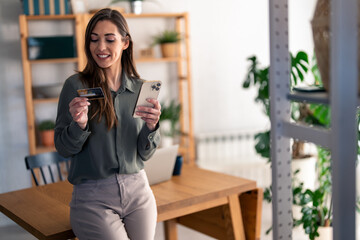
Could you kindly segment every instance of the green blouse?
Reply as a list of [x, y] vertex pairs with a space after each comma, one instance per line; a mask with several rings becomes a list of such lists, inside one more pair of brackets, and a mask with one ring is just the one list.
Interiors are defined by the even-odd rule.
[[143, 161], [148, 160], [155, 151], [160, 142], [159, 123], [154, 131], [150, 131], [143, 120], [139, 118], [133, 118], [132, 114], [135, 107], [136, 102], [143, 80], [131, 78], [123, 74], [121, 86], [117, 92], [112, 91], [114, 107], [116, 114], [118, 125], [108, 130], [104, 116], [99, 123], [97, 117], [88, 121], [86, 129], [82, 130], [77, 123], [73, 121], [69, 111], [69, 104], [72, 99], [78, 96], [76, 89], [86, 88], [77, 74], [70, 76], [65, 82], [59, 100], [55, 130], [55, 147], [60, 154], [65, 157], [71, 157], [71, 165], [68, 178], [69, 182], [73, 184], [77, 184], [89, 179], [93, 180], [106, 178], [116, 173], [123, 174], [127, 174], [139, 172], [144, 166]]

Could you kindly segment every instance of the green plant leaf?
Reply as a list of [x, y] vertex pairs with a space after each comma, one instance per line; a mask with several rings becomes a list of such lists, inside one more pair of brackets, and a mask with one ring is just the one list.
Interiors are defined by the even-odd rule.
[[304, 74], [308, 72], [308, 68], [309, 64], [308, 57], [306, 53], [302, 51], [300, 51], [296, 54], [295, 58], [291, 53], [289, 53], [291, 60], [291, 73], [293, 85], [296, 85], [298, 82], [298, 80], [299, 78], [301, 82], [306, 78], [304, 78]]
[[155, 36], [154, 37], [154, 41], [153, 45], [158, 44], [171, 43], [175, 43], [181, 40], [180, 34], [178, 32], [169, 30], [166, 30], [162, 32]]
[[270, 131], [265, 131], [267, 132], [256, 134], [254, 138], [255, 138], [256, 143], [255, 148], [257, 153], [264, 157], [268, 159], [270, 159]]
[[53, 130], [55, 127], [55, 122], [52, 120], [45, 120], [41, 122], [40, 122], [38, 126], [38, 128], [40, 131], [49, 130]]
[[180, 132], [178, 124], [180, 117], [181, 109], [181, 105], [174, 100], [171, 100], [169, 104], [161, 103], [161, 108], [160, 123], [166, 120], [170, 121], [171, 128], [170, 126], [170, 132], [166, 132], [165, 134], [169, 136], [174, 137], [179, 134], [180, 134]]

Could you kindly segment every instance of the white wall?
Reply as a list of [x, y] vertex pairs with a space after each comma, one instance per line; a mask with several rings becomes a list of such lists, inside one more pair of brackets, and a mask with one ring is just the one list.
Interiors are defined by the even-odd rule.
[[[26, 116], [22, 75], [20, 40], [18, 21], [18, 16], [21, 12], [20, 1], [6, 0], [1, 0], [0, 3], [0, 93], [0, 193], [6, 192], [31, 186], [30, 176], [25, 167], [24, 157], [28, 152], [28, 147], [26, 121]], [[7, 218], [0, 214], [0, 226], [10, 222]]]
[[[254, 104], [255, 89], [246, 90], [242, 89], [242, 85], [248, 65], [247, 56], [256, 55], [261, 63], [265, 66], [269, 64], [269, 28], [268, 1], [260, 0], [245, 1], [233, 0], [216, 1], [212, 0], [174, 0], [170, 1], [164, 0], [155, 0], [144, 3], [144, 12], [177, 12], [188, 11], [190, 16], [190, 32], [191, 44], [193, 104], [194, 124], [195, 134], [211, 131], [226, 131], [234, 129], [255, 128], [261, 128], [269, 124], [259, 105]], [[290, 48], [293, 53], [299, 50], [304, 50], [312, 55], [313, 47], [310, 24], [316, 0], [289, 0]], [[118, 5], [128, 9], [128, 3], [119, 3]], [[89, 1], [89, 7], [95, 6], [96, 0]]]
[[[246, 58], [255, 54], [264, 66], [269, 65], [269, 46], [268, 1], [262, 0], [245, 1], [241, 0], [225, 0], [221, 1], [209, 0], [155, 0], [144, 2], [144, 12], [190, 12], [190, 28], [192, 71], [192, 86], [194, 126], [195, 134], [213, 131], [228, 131], [247, 128], [259, 128], [267, 124], [267, 120], [262, 113], [260, 106], [254, 103], [254, 90], [242, 90], [242, 84], [248, 64]], [[18, 16], [21, 12], [20, 1], [6, 0], [0, 0], [0, 7], [0, 137], [0, 193], [27, 187], [31, 184], [29, 173], [25, 170], [24, 157], [28, 152], [26, 125], [26, 115], [23, 91], [20, 43], [18, 24]], [[313, 49], [310, 27], [310, 21], [316, 0], [289, 0], [290, 21], [290, 50], [295, 53], [299, 48], [311, 54]], [[93, 0], [88, 0], [89, 6], [100, 7], [103, 1]], [[134, 31], [140, 33], [146, 31], [148, 27], [143, 27]], [[0, 225], [9, 221], [4, 217], [0, 216]], [[146, 75], [147, 69], [139, 66], [139, 70], [143, 70], [147, 78], [153, 78]], [[128, 8], [127, 2], [119, 4]], [[44, 75], [52, 73], [43, 72]], [[141, 38], [136, 41], [141, 42]]]
[[[247, 66], [246, 58], [251, 55], [256, 54], [262, 62], [267, 63], [269, 58], [268, 7], [267, 1], [257, 0], [249, 1], [227, 0], [221, 2], [213, 0], [174, 0], [170, 1], [162, 0], [144, 2], [143, 12], [189, 12], [191, 49], [192, 73], [193, 118], [195, 134], [210, 131], [227, 131], [233, 129], [238, 129], [263, 126], [267, 121], [258, 105], [254, 105], [254, 90], [242, 90], [242, 84]], [[88, 7], [100, 7], [96, 0], [89, 1]], [[128, 3], [118, 3], [117, 5], [128, 9]], [[136, 29], [132, 28], [131, 31], [142, 31], [142, 29]], [[143, 31], [150, 31], [147, 25]]]

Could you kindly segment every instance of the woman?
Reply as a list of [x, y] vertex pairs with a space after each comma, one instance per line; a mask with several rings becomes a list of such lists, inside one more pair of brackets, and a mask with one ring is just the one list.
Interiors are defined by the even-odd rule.
[[[63, 89], [60, 95], [55, 131], [55, 143], [57, 151], [63, 156], [72, 158], [68, 179], [74, 186], [70, 213], [71, 223], [74, 233], [80, 240], [87, 239], [129, 239], [149, 240], [154, 238], [157, 216], [155, 200], [143, 168], [143, 162], [151, 157], [159, 143], [160, 139], [158, 122], [161, 108], [159, 102], [153, 98], [148, 100], [154, 107], [139, 107], [136, 112], [142, 118], [136, 118], [132, 116], [139, 91], [142, 83], [133, 63], [133, 43], [124, 17], [117, 11], [109, 9], [102, 9], [93, 16], [88, 24], [85, 35], [85, 48], [87, 59], [87, 64], [84, 70], [68, 78], [64, 84]], [[77, 89], [100, 87], [104, 90], [105, 98], [91, 101], [83, 97], [78, 97]]]

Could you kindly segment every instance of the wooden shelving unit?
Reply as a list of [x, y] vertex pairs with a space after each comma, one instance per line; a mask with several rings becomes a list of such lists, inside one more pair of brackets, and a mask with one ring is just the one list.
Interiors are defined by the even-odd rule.
[[[81, 28], [81, 16], [75, 15], [51, 15], [33, 16], [20, 15], [19, 19], [21, 42], [22, 58], [25, 98], [27, 117], [28, 140], [29, 144], [29, 154], [36, 154], [42, 152], [51, 151], [55, 148], [46, 148], [39, 145], [36, 141], [36, 131], [35, 118], [34, 105], [44, 103], [57, 102], [57, 98], [53, 99], [37, 99], [33, 98], [32, 85], [33, 87], [32, 72], [32, 65], [35, 64], [50, 63], [52, 64], [72, 62], [73, 63], [78, 63], [78, 69], [80, 69], [79, 58], [50, 59], [34, 60], [28, 60], [28, 52], [27, 39], [29, 36], [29, 30], [28, 25], [29, 21], [49, 21], [74, 20], [75, 37], [78, 44], [83, 38]], [[77, 49], [77, 56], [81, 55], [78, 47]]]
[[[54, 15], [30, 16], [20, 15], [19, 20], [20, 24], [21, 42], [25, 94], [27, 117], [29, 148], [30, 155], [42, 152], [52, 151], [56, 148], [47, 148], [40, 146], [36, 141], [36, 132], [34, 106], [46, 103], [55, 103], [59, 100], [57, 98], [45, 99], [34, 99], [32, 91], [32, 74], [31, 69], [33, 64], [50, 63], [54, 64], [61, 63], [77, 63], [78, 70], [83, 69], [86, 64], [86, 56], [83, 50], [84, 36], [86, 26], [92, 14], [80, 14], [76, 15]], [[177, 77], [179, 96], [179, 101], [182, 107], [180, 119], [180, 126], [181, 132], [179, 153], [183, 156], [185, 163], [192, 165], [195, 163], [195, 144], [194, 140], [192, 119], [191, 78], [190, 51], [188, 13], [160, 13], [158, 14], [124, 14], [124, 17], [129, 21], [134, 18], [139, 19], [154, 18], [175, 19], [175, 30], [185, 36], [178, 49], [178, 57], [172, 58], [145, 58], [135, 59], [137, 64], [175, 63], [177, 66]], [[76, 58], [53, 59], [37, 60], [28, 60], [27, 48], [28, 26], [28, 21], [43, 21], [46, 20], [52, 20], [56, 21], [69, 20], [73, 20], [74, 22], [77, 56]]]

